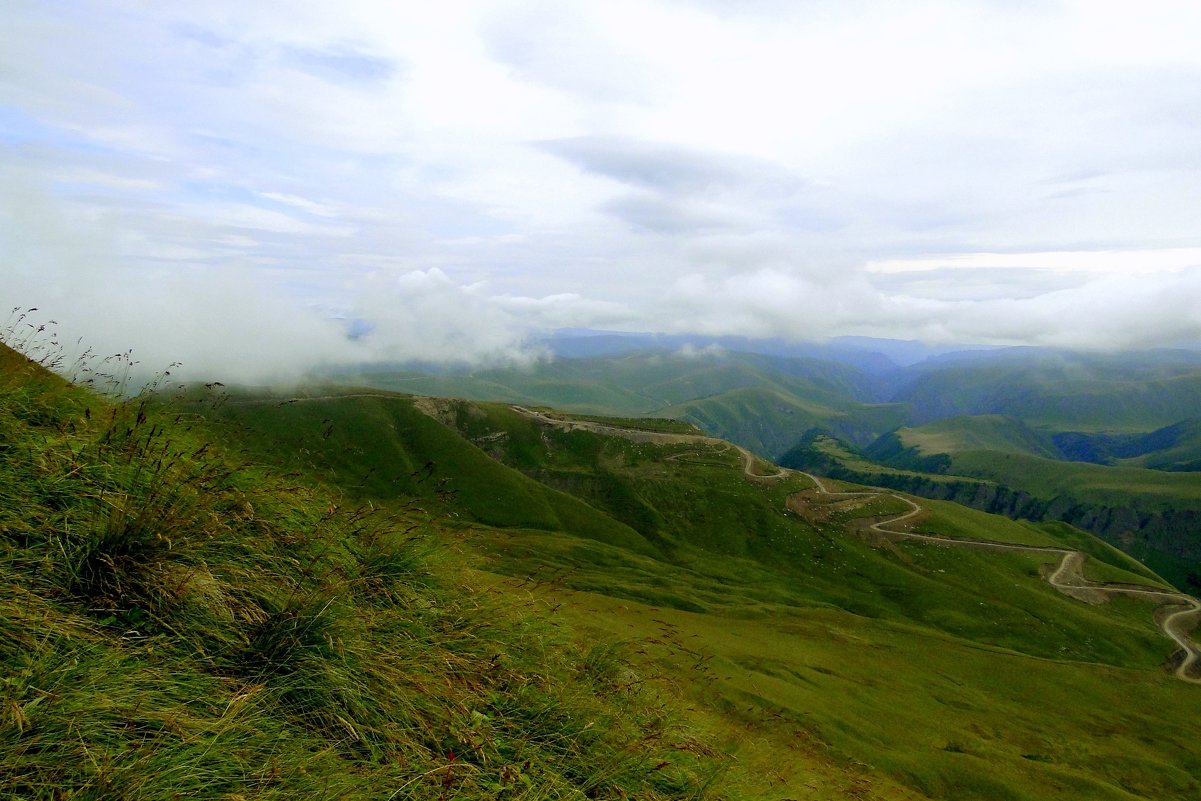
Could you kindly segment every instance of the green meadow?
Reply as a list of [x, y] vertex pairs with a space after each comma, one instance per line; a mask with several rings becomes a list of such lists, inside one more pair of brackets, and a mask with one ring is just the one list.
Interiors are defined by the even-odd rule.
[[[1040, 578], [1058, 555], [984, 552], [913, 542], [886, 544], [858, 535], [863, 521], [899, 513], [909, 506], [883, 497], [830, 505], [803, 475], [780, 479], [746, 477], [741, 454], [729, 446], [698, 442], [662, 441], [546, 425], [504, 405], [396, 397], [316, 400], [309, 417], [332, 420], [361, 404], [425, 407], [427, 423], [464, 438], [491, 459], [455, 476], [462, 492], [489, 484], [482, 471], [510, 472], [572, 496], [642, 537], [637, 547], [547, 524], [496, 527], [464, 522], [459, 534], [478, 571], [504, 577], [496, 586], [522, 589], [543, 600], [556, 617], [623, 640], [634, 659], [693, 710], [699, 729], [752, 764], [771, 763], [767, 743], [792, 756], [778, 767], [789, 793], [806, 791], [805, 777], [824, 776], [814, 798], [837, 787], [891, 787], [883, 797], [987, 798], [1164, 797], [1193, 791], [1185, 771], [1159, 769], [1191, 753], [1181, 717], [1172, 754], [1140, 742], [1164, 715], [1195, 708], [1195, 689], [1167, 676], [1164, 667], [1173, 646], [1153, 624], [1154, 603], [1120, 599], [1095, 607], [1061, 596]], [[1091, 579], [1162, 585], [1156, 576], [1126, 555], [1067, 525], [1019, 522], [948, 503], [933, 503], [918, 528], [938, 535], [1079, 548], [1089, 554], [1085, 572]], [[804, 492], [818, 511], [809, 518], [787, 511], [788, 498]], [[729, 778], [748, 796], [771, 797], [769, 790], [734, 775]], [[1059, 714], [1067, 698], [1084, 699], [1081, 717]], [[1102, 738], [1093, 732], [1101, 709], [1116, 715]], [[411, 450], [410, 464], [435, 454]], [[414, 450], [425, 435], [404, 438]]]
[[[1192, 734], [1201, 692], [1169, 674], [1174, 647], [1155, 623], [1155, 603], [1122, 597], [1094, 606], [1060, 595], [1041, 578], [1056, 554], [986, 551], [875, 536], [866, 526], [911, 508], [896, 496], [824, 496], [804, 474], [787, 474], [678, 424], [533, 415], [506, 405], [327, 387], [289, 393], [195, 388], [118, 401], [67, 384], [10, 351], [2, 351], [0, 553], [0, 655], [7, 676], [0, 714], [0, 798], [289, 798], [540, 799], [564, 798], [1189, 799], [1201, 792], [1201, 753]], [[1086, 573], [1095, 580], [1158, 583], [1156, 576], [1128, 557], [1068, 525], [1017, 522], [949, 504], [920, 502], [927, 510], [913, 525], [942, 536], [1071, 547], [1087, 553]]]
[[247, 459], [255, 443], [242, 444], [232, 427], [213, 424], [217, 400], [170, 403], [149, 396], [119, 401], [73, 387], [5, 347], [0, 351], [0, 799], [399, 799], [722, 798], [713, 785], [723, 762], [696, 741], [651, 689], [617, 688], [628, 669], [618, 647], [577, 643], [544, 620], [526, 596], [496, 597], [466, 573], [438, 515], [422, 505], [437, 493], [392, 492], [388, 504], [351, 503], [345, 490], [322, 474], [282, 470]]

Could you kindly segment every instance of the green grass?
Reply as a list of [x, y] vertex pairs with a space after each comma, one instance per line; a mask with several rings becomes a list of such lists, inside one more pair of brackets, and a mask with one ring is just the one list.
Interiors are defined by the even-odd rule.
[[418, 510], [419, 497], [359, 508], [307, 475], [284, 477], [230, 460], [211, 423], [162, 409], [145, 399], [117, 403], [67, 386], [0, 347], [5, 369], [0, 380], [0, 594], [0, 797], [30, 799], [314, 798], [700, 798], [722, 764], [715, 752], [695, 749], [654, 696], [641, 690], [617, 646], [580, 647], [531, 614], [517, 595], [499, 601], [465, 580], [442, 524]]
[[530, 527], [554, 530], [569, 524], [577, 533], [636, 549], [648, 547], [637, 532], [595, 511], [577, 499], [531, 480], [516, 471], [503, 469], [485, 453], [419, 409], [414, 398], [380, 393], [368, 396], [348, 389], [308, 398], [233, 395], [211, 413], [238, 426], [237, 440], [248, 445], [254, 460], [313, 476], [342, 489], [357, 501], [411, 498], [470, 520], [500, 527]]
[[950, 498], [973, 507], [998, 511], [1011, 516], [1050, 521], [1064, 520], [1098, 533], [1178, 588], [1201, 587], [1197, 559], [1201, 554], [1201, 542], [1196, 535], [1196, 522], [1201, 519], [1201, 490], [1194, 473], [1178, 473], [1061, 461], [1020, 454], [989, 451], [962, 451], [950, 457], [924, 457], [946, 459], [936, 473], [877, 464], [834, 438], [819, 436], [806, 439], [782, 459], [782, 463], [861, 482], [877, 483], [934, 498]]
[[[0, 703], [0, 787], [12, 797], [167, 797], [496, 799], [605, 798], [1194, 798], [1201, 762], [1192, 734], [1201, 696], [1164, 670], [1173, 646], [1153, 624], [1153, 604], [1126, 598], [1093, 607], [1058, 594], [1039, 575], [1054, 555], [986, 552], [915, 542], [887, 543], [863, 533], [864, 521], [909, 508], [887, 496], [846, 502], [814, 494], [807, 477], [749, 478], [737, 449], [659, 431], [613, 434], [549, 426], [501, 405], [315, 390], [296, 398], [237, 392], [225, 402], [111, 404], [13, 363], [0, 399], [0, 661], [7, 677]], [[1041, 539], [1087, 550], [1098, 574], [1139, 581], [1139, 566], [1071, 527], [1026, 525], [939, 504], [921, 524], [952, 536]]]
[[[574, 414], [569, 417], [575, 420], [599, 423], [611, 427], [637, 430], [690, 435], [700, 435], [704, 432], [691, 423], [666, 418], [652, 417], [624, 418], [598, 415]], [[553, 410], [544, 410], [549, 413], [554, 414]]]
[[[1115, 618], [1110, 608], [1096, 609], [1066, 599], [1042, 582], [1038, 567], [1058, 561], [1054, 555], [1000, 554], [969, 551], [911, 542], [887, 550], [851, 545], [839, 550], [816, 550], [815, 569], [806, 572], [773, 569], [752, 558], [716, 555], [691, 549], [677, 555], [675, 566], [562, 536], [528, 534], [497, 539], [481, 536], [481, 547], [492, 557], [494, 569], [543, 581], [556, 577], [566, 587], [663, 607], [749, 619], [814, 609], [844, 609], [863, 617], [961, 637], [966, 640], [1053, 659], [1064, 656], [1146, 669], [1158, 667], [1172, 647], [1152, 626], [1150, 605], [1144, 605], [1141, 613]], [[1102, 639], [1092, 634], [1096, 630], [1107, 631]], [[1048, 620], [1056, 622], [1054, 628], [1042, 628]]]
[[914, 529], [920, 532], [955, 538], [978, 539], [1033, 546], [1062, 546], [1062, 531], [1027, 521], [1017, 521], [995, 515], [991, 515], [950, 502], [920, 499], [920, 504], [925, 508], [932, 511], [933, 515], [921, 521]]
[[1111, 546], [1068, 525], [1057, 522], [1038, 523], [992, 515], [949, 502], [920, 499], [920, 505], [934, 513], [915, 526], [915, 531], [954, 538], [975, 539], [1034, 546], [1066, 547], [1082, 551], [1090, 557], [1087, 567], [1098, 575], [1115, 576], [1098, 581], [1129, 581], [1167, 588], [1166, 582], [1128, 555]]
[[1187, 509], [1201, 509], [1201, 484], [1196, 474], [1167, 472], [1135, 468], [1113, 467], [1077, 462], [1066, 462], [1017, 454], [1002, 454], [990, 451], [965, 451], [953, 455], [951, 471], [989, 480], [1028, 492], [1035, 497], [1051, 499], [1066, 494], [1090, 504], [1109, 505], [1115, 501], [1146, 511], [1161, 511]]
[[1138, 439], [1138, 449], [1143, 452], [1137, 456], [1118, 459], [1117, 463], [1123, 466], [1175, 471], [1201, 471], [1201, 419], [1192, 419], [1146, 434]]
[[[1193, 689], [1168, 677], [1162, 667], [1172, 645], [1152, 624], [1153, 603], [1119, 598], [1095, 608], [1062, 596], [1040, 578], [1058, 555], [984, 552], [913, 542], [875, 547], [853, 535], [859, 516], [893, 514], [909, 508], [897, 500], [874, 499], [809, 524], [786, 516], [770, 546], [758, 551], [754, 535], [771, 528], [751, 507], [770, 509], [809, 482], [748, 481], [734, 456], [687, 446], [638, 444], [592, 435], [542, 432], [547, 452], [522, 451], [525, 468], [535, 472], [542, 459], [619, 464], [625, 481], [665, 521], [676, 521], [672, 549], [640, 556], [563, 533], [477, 534], [485, 565], [551, 597], [561, 613], [629, 641], [665, 673], [718, 738], [731, 737], [740, 759], [780, 775], [784, 786], [848, 794], [855, 784], [829, 764], [856, 765], [874, 784], [900, 796], [907, 788], [946, 798], [1183, 798], [1198, 788], [1190, 772], [1198, 757], [1189, 737], [1188, 718], [1198, 706]], [[1066, 525], [1021, 523], [948, 504], [934, 504], [923, 525], [943, 535], [1081, 548], [1091, 555], [1085, 570], [1095, 579], [1157, 584], [1157, 580], [1129, 557]], [[715, 513], [710, 504], [737, 508], [739, 523]], [[758, 732], [753, 742], [733, 737], [742, 726]], [[486, 412], [477, 418], [478, 434], [488, 428]], [[822, 744], [798, 750], [798, 742]], [[1174, 722], [1160, 727], [1162, 713]]]
[[906, 447], [915, 447], [925, 455], [952, 454], [969, 450], [989, 450], [1002, 453], [1014, 453], [1052, 458], [1056, 456], [1054, 446], [1046, 441], [1046, 437], [1028, 428], [1017, 419], [998, 415], [983, 415], [971, 417], [957, 417], [940, 420], [915, 428], [901, 428], [896, 432]]
[[[1192, 741], [1190, 717], [1201, 711], [1195, 689], [1163, 679], [1157, 671], [1132, 671], [1061, 659], [1032, 658], [1001, 649], [976, 646], [927, 629], [872, 619], [829, 608], [782, 611], [751, 618], [695, 613], [587, 595], [579, 603], [580, 621], [608, 635], [622, 636], [675, 679], [689, 705], [712, 712], [715, 732], [754, 728], [760, 737], [740, 744], [737, 758], [779, 778], [797, 797], [852, 797], [853, 782], [822, 772], [827, 761], [856, 768], [881, 797], [1066, 799], [1083, 798], [1186, 798], [1197, 790], [1198, 751]], [[1054, 629], [1054, 619], [1031, 624]]]

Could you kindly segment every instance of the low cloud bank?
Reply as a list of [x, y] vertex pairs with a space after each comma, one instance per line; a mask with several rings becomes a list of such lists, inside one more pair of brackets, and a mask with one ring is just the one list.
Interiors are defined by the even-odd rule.
[[[717, 279], [696, 275], [683, 278], [638, 309], [570, 294], [534, 298], [491, 293], [482, 285], [460, 285], [439, 269], [375, 275], [339, 317], [306, 306], [234, 269], [202, 269], [153, 274], [91, 269], [71, 262], [60, 252], [53, 270], [45, 261], [9, 275], [0, 294], [6, 309], [38, 306], [34, 325], [54, 319], [68, 359], [85, 346], [101, 356], [131, 351], [143, 379], [174, 365], [174, 378], [251, 383], [292, 382], [321, 366], [413, 361], [465, 365], [525, 365], [550, 356], [537, 344], [538, 336], [565, 326], [820, 341], [842, 333], [918, 340], [934, 343], [1029, 344], [1088, 350], [1119, 350], [1201, 343], [1201, 269], [1166, 275], [1106, 276], [1032, 297], [950, 300], [881, 293], [862, 273], [828, 283], [771, 269]], [[680, 357], [701, 358], [717, 355], [709, 349], [685, 348]]]
[[334, 309], [315, 307], [265, 279], [255, 266], [168, 263], [159, 268], [124, 266], [105, 237], [86, 225], [71, 225], [32, 193], [20, 214], [13, 208], [1, 209], [0, 241], [9, 243], [0, 253], [5, 273], [0, 292], [0, 326], [7, 315], [10, 327], [23, 310], [37, 309], [7, 335], [20, 340], [41, 324], [48, 328], [37, 339], [48, 346], [53, 331], [68, 363], [88, 349], [99, 358], [128, 352], [136, 363], [136, 379], [145, 381], [170, 368], [173, 378], [249, 383], [290, 383], [321, 366], [393, 361], [417, 361], [466, 365], [529, 364], [546, 355], [534, 342], [536, 335], [572, 325], [620, 325], [629, 321], [629, 313], [620, 305], [563, 293], [537, 298], [491, 293], [484, 285], [459, 285], [439, 269], [376, 271]]
[[363, 338], [355, 358], [364, 361], [417, 361], [466, 364], [528, 364], [547, 355], [544, 350], [532, 343], [537, 336], [562, 327], [601, 325], [629, 320], [629, 313], [619, 304], [588, 299], [569, 293], [536, 298], [491, 293], [484, 284], [460, 285], [439, 269], [373, 275], [353, 307], [353, 314], [371, 326], [371, 333]]
[[[812, 341], [850, 334], [922, 340], [937, 344], [980, 343], [1112, 350], [1201, 344], [1201, 267], [1139, 273], [1049, 272], [1045, 282], [1025, 276], [1015, 292], [986, 272], [961, 269], [939, 276], [935, 292], [929, 291], [929, 272], [877, 274], [849, 264], [837, 270], [787, 267], [777, 254], [774, 266], [725, 266], [723, 271], [638, 276], [645, 289], [622, 304], [604, 296], [621, 296], [626, 287], [599, 283], [586, 291], [533, 297], [500, 291], [485, 283], [462, 283], [446, 270], [393, 267], [355, 275], [349, 289], [320, 308], [303, 300], [296, 273], [265, 271], [258, 262], [127, 261], [102, 227], [72, 215], [49, 196], [11, 184], [0, 204], [0, 311], [38, 307], [34, 325], [55, 319], [68, 361], [83, 347], [103, 356], [131, 351], [144, 378], [179, 362], [173, 377], [251, 383], [292, 382], [320, 366], [413, 361], [467, 365], [522, 365], [548, 356], [537, 344], [539, 336], [562, 327], [736, 336]], [[713, 354], [686, 351], [679, 355], [696, 358]], [[284, 289], [280, 274], [294, 285]]]
[[1035, 345], [1084, 350], [1122, 350], [1201, 345], [1201, 308], [1194, 299], [1201, 296], [1201, 267], [1174, 272], [1139, 275], [1086, 275], [1047, 283], [1059, 287], [1026, 297], [992, 297], [980, 299], [944, 299], [904, 293], [904, 285], [885, 294], [866, 273], [851, 271], [838, 278], [823, 280], [773, 269], [715, 279], [695, 274], [677, 281], [670, 294], [670, 331], [813, 341], [846, 334], [920, 340], [933, 344], [975, 343], [1003, 345]]

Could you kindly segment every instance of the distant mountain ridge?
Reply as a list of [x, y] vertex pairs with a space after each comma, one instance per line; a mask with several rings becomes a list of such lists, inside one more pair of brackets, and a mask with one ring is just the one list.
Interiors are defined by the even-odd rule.
[[[1132, 353], [1081, 353], [1045, 348], [936, 348], [912, 343], [849, 337], [819, 345], [723, 337], [565, 332], [545, 341], [560, 356], [523, 368], [403, 370], [392, 364], [341, 370], [337, 380], [404, 392], [555, 407], [577, 413], [670, 418], [686, 422], [770, 458], [815, 466], [799, 458], [814, 431], [832, 436], [884, 467], [988, 481], [997, 487], [984, 498], [971, 484], [958, 489], [956, 499], [1001, 513], [1068, 520], [1102, 535], [1149, 562], [1179, 585], [1201, 579], [1201, 539], [1196, 536], [1189, 488], [1201, 461], [1201, 351], [1163, 349]], [[926, 480], [913, 478], [905, 488], [918, 493]], [[1111, 494], [1092, 490], [1107, 481], [1115, 483]], [[859, 480], [886, 483], [874, 472]]]
[[897, 340], [857, 336], [834, 337], [824, 343], [796, 342], [783, 339], [760, 339], [736, 336], [711, 336], [691, 334], [618, 333], [581, 329], [564, 329], [536, 341], [558, 356], [576, 358], [588, 356], [614, 356], [640, 350], [676, 350], [686, 347], [699, 349], [712, 348], [789, 358], [806, 357], [817, 358], [853, 365], [868, 372], [885, 373], [939, 356], [951, 354], [995, 350], [995, 346], [977, 345], [935, 346], [913, 340]]
[[[548, 347], [564, 355], [526, 367], [430, 369], [419, 365], [378, 365], [342, 368], [331, 373], [332, 377], [393, 390], [483, 400], [541, 403], [570, 410], [601, 414], [681, 417], [770, 456], [781, 455], [805, 433], [795, 422], [837, 428], [861, 445], [900, 425], [914, 426], [953, 417], [1002, 414], [1046, 433], [1147, 434], [1198, 416], [1201, 406], [1201, 351], [1167, 350], [1112, 354], [1085, 354], [1043, 348], [937, 349], [915, 343], [849, 338], [821, 345], [678, 335], [577, 334], [547, 339]], [[756, 428], [752, 416], [771, 421]]]

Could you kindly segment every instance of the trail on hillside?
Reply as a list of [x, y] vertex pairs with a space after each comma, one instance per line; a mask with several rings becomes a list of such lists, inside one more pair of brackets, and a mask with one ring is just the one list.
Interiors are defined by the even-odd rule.
[[1173, 673], [1177, 678], [1193, 684], [1201, 684], [1201, 679], [1190, 675], [1191, 670], [1201, 657], [1201, 652], [1188, 636], [1188, 632], [1195, 627], [1201, 614], [1201, 601], [1187, 594], [1129, 584], [1091, 582], [1083, 576], [1084, 553], [1073, 549], [1051, 546], [1033, 546], [979, 539], [954, 538], [920, 533], [896, 527], [920, 514], [925, 510], [910, 498], [884, 490], [845, 492], [830, 491], [817, 476], [799, 471], [794, 471], [813, 480], [817, 493], [837, 497], [892, 497], [912, 507], [907, 512], [868, 525], [868, 529], [893, 539], [907, 539], [930, 542], [947, 546], [979, 549], [1061, 554], [1060, 560], [1054, 569], [1043, 578], [1064, 595], [1091, 603], [1100, 596], [1124, 596], [1160, 599], [1163, 605], [1185, 607], [1166, 616], [1158, 623], [1162, 629], [1186, 654]]
[[954, 538], [918, 533], [903, 527], [905, 523], [921, 514], [925, 509], [910, 498], [885, 490], [839, 492], [830, 490], [820, 478], [809, 473], [776, 466], [776, 472], [767, 476], [754, 473], [754, 466], [761, 460], [746, 449], [717, 438], [700, 435], [649, 431], [549, 416], [514, 404], [513, 409], [545, 424], [565, 430], [584, 430], [618, 436], [636, 441], [668, 444], [697, 443], [734, 448], [742, 456], [745, 476], [755, 480], [777, 480], [793, 475], [802, 475], [812, 481], [818, 494], [834, 497], [892, 497], [908, 505], [909, 511], [869, 524], [867, 529], [890, 539], [909, 539], [947, 546], [985, 550], [1059, 554], [1061, 558], [1053, 570], [1044, 576], [1045, 580], [1058, 591], [1077, 600], [1094, 603], [1113, 596], [1125, 596], [1159, 600], [1163, 607], [1183, 606], [1159, 620], [1159, 626], [1184, 652], [1184, 657], [1173, 673], [1177, 679], [1194, 684], [1201, 684], [1201, 678], [1189, 674], [1201, 658], [1201, 650], [1187, 635], [1201, 620], [1201, 601], [1183, 593], [1131, 584], [1091, 582], [1083, 576], [1083, 567], [1086, 557], [1082, 551], [1063, 547], [1022, 545], [982, 539]]
[[[889, 497], [897, 499], [911, 507], [908, 511], [870, 524], [867, 529], [889, 538], [924, 541], [951, 547], [1060, 554], [1060, 561], [1044, 579], [1064, 595], [1087, 602], [1095, 602], [1107, 596], [1122, 596], [1158, 599], [1164, 607], [1182, 606], [1159, 620], [1159, 626], [1186, 654], [1173, 673], [1179, 680], [1201, 685], [1201, 679], [1189, 674], [1201, 659], [1201, 651], [1187, 635], [1201, 620], [1201, 601], [1183, 593], [1128, 584], [1090, 582], [1083, 576], [1084, 553], [1073, 549], [1050, 546], [1030, 546], [980, 539], [954, 538], [918, 533], [898, 526], [922, 513], [925, 509], [909, 498], [886, 490], [839, 492], [830, 491], [820, 478], [809, 473], [774, 466], [776, 473], [765, 475], [754, 472], [755, 465], [762, 461], [748, 450], [718, 438], [704, 435], [654, 431], [610, 425], [596, 422], [555, 417], [517, 405], [511, 405], [513, 410], [545, 424], [568, 431], [583, 430], [626, 438], [633, 441], [666, 444], [696, 443], [736, 450], [742, 456], [745, 477], [755, 480], [778, 480], [793, 475], [802, 475], [812, 481], [818, 494], [841, 497]], [[291, 398], [235, 401], [234, 404], [262, 404], [287, 405], [299, 402], [371, 397], [394, 398], [393, 394], [372, 392]], [[420, 406], [421, 410], [432, 415], [431, 410]]]

